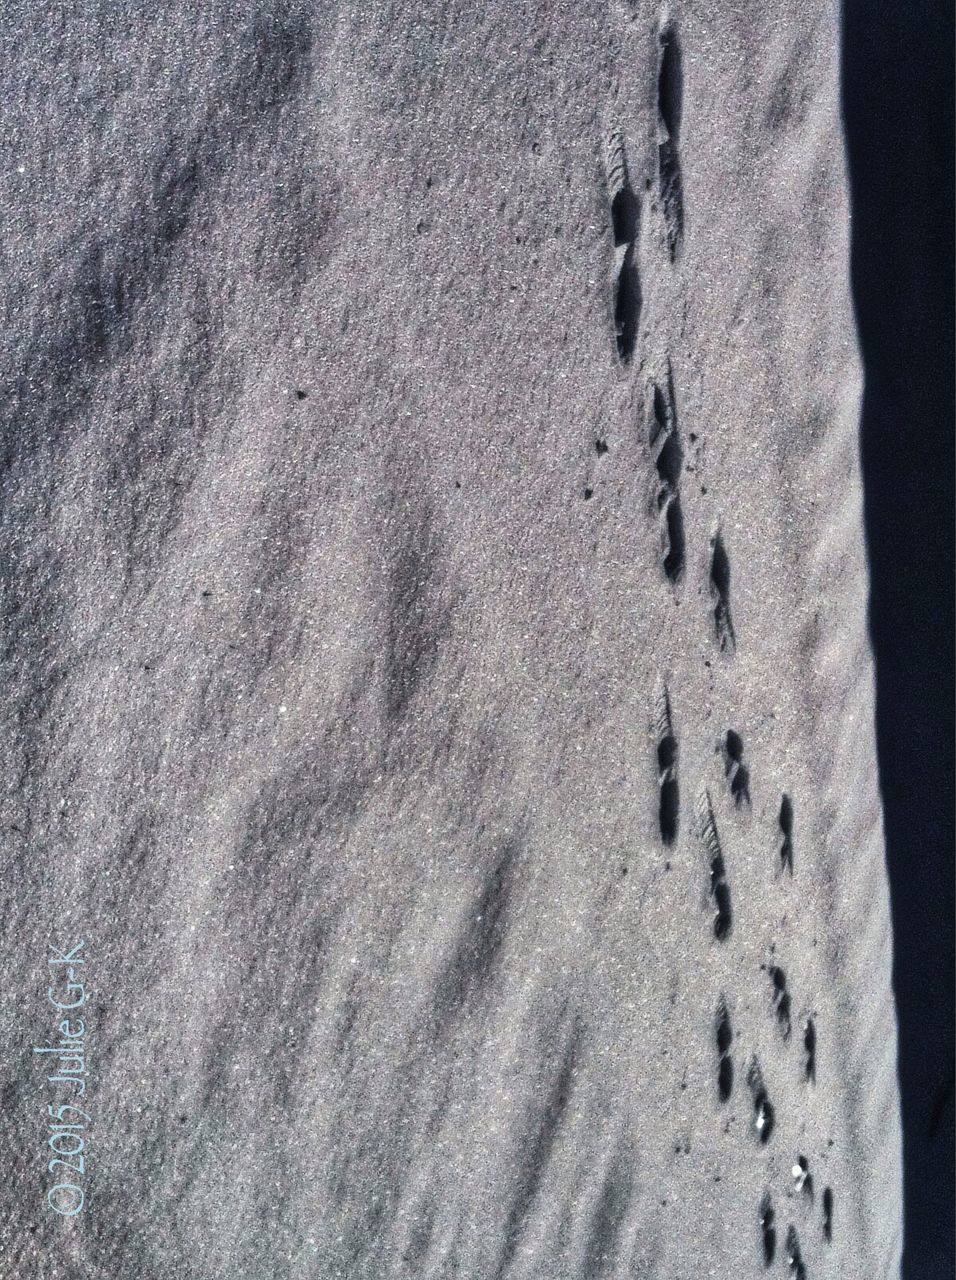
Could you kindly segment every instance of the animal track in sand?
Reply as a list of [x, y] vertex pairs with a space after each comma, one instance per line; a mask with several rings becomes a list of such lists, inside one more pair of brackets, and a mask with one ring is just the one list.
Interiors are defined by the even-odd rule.
[[798, 1234], [794, 1225], [789, 1224], [786, 1243], [788, 1267], [795, 1280], [807, 1280], [806, 1268], [802, 1258]]
[[736, 647], [736, 639], [730, 604], [730, 585], [731, 577], [730, 562], [719, 527], [713, 535], [711, 542], [710, 589], [714, 604], [713, 613], [715, 632], [720, 651], [734, 654]]
[[664, 220], [670, 259], [675, 262], [683, 242], [684, 220], [682, 179], [678, 148], [683, 93], [682, 55], [676, 28], [670, 21], [664, 21], [658, 33], [657, 97], [658, 189]]
[[833, 1194], [832, 1190], [829, 1186], [824, 1189], [822, 1197], [823, 1221], [823, 1233], [826, 1243], [832, 1243], [833, 1213]]
[[637, 260], [637, 245], [640, 217], [640, 205], [630, 184], [623, 138], [620, 129], [613, 129], [607, 136], [605, 146], [605, 164], [614, 251], [612, 282], [614, 329], [618, 354], [623, 364], [629, 364], [633, 358], [637, 337], [642, 300]]
[[791, 1033], [791, 997], [788, 989], [786, 975], [781, 967], [774, 965], [770, 965], [768, 972], [772, 985], [772, 1000], [777, 1020], [784, 1040], [788, 1041]]
[[770, 1267], [774, 1261], [776, 1250], [775, 1216], [770, 1193], [766, 1192], [762, 1198], [759, 1211], [759, 1217], [762, 1249], [765, 1267]]
[[657, 728], [657, 755], [659, 794], [659, 811], [658, 816], [660, 836], [664, 844], [670, 846], [676, 841], [679, 823], [678, 744], [673, 727], [668, 690], [664, 685], [658, 695]]
[[710, 893], [714, 907], [714, 935], [720, 941], [724, 941], [729, 935], [732, 925], [732, 916], [730, 890], [727, 879], [726, 866], [714, 816], [709, 792], [705, 789], [698, 800], [697, 813], [699, 834], [709, 861], [710, 879]]
[[793, 833], [793, 806], [789, 795], [783, 794], [781, 801], [781, 806], [778, 820], [781, 837], [779, 855], [781, 867], [789, 871], [792, 877], [794, 866]]
[[683, 461], [683, 454], [678, 432], [671, 369], [668, 361], [665, 377], [660, 382], [653, 380], [649, 383], [648, 406], [649, 430], [649, 444], [653, 454], [659, 482], [656, 504], [662, 523], [662, 566], [669, 582], [674, 586], [683, 575], [685, 564], [685, 542], [684, 523], [679, 490], [679, 484]]
[[814, 1198], [814, 1185], [807, 1158], [801, 1154], [792, 1168], [792, 1176], [796, 1190], [800, 1192], [812, 1203]]
[[754, 1055], [748, 1070], [747, 1080], [753, 1102], [754, 1122], [754, 1129], [760, 1145], [766, 1145], [772, 1135], [775, 1124], [775, 1113], [769, 1098], [758, 1059]]
[[805, 1024], [803, 1040], [804, 1048], [804, 1071], [805, 1079], [810, 1083], [816, 1083], [816, 1031], [813, 1017], [808, 1017]]
[[715, 1037], [718, 1054], [718, 1070], [717, 1075], [718, 1095], [721, 1102], [728, 1101], [732, 1093], [734, 1073], [731, 1051], [733, 1036], [732, 1028], [726, 1004], [722, 995], [718, 1005], [715, 1023]]
[[725, 772], [736, 807], [749, 807], [751, 802], [750, 793], [750, 771], [743, 759], [744, 746], [742, 737], [734, 729], [727, 729], [719, 748], [723, 756]]

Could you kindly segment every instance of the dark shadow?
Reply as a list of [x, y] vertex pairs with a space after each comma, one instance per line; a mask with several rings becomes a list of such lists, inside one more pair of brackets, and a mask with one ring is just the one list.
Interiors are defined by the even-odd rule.
[[895, 943], [894, 982], [899, 1028], [899, 1062], [904, 1144], [904, 1277], [924, 1279], [953, 1275], [954, 1203], [954, 1123], [952, 1085], [954, 1050], [954, 673], [953, 608], [954, 400], [953, 251], [953, 18], [951, 6], [938, 0], [844, 0], [842, 65], [844, 114], [852, 203], [852, 282], [865, 376], [861, 429], [867, 543], [871, 583], [870, 624], [876, 661], [878, 749]]
[[665, 845], [672, 846], [677, 839], [679, 820], [679, 785], [675, 776], [669, 774], [660, 781], [659, 796], [659, 827], [661, 839]]
[[663, 568], [668, 581], [676, 585], [683, 576], [685, 565], [685, 535], [683, 515], [679, 497], [675, 493], [667, 503], [664, 514], [665, 530], [665, 551], [663, 559]]
[[714, 620], [716, 636], [721, 650], [731, 652], [735, 651], [735, 635], [732, 620], [729, 597], [731, 572], [729, 559], [719, 529], [712, 539], [712, 554], [710, 574], [711, 595], [714, 601]]
[[638, 335], [642, 298], [636, 256], [635, 243], [630, 243], [625, 251], [615, 286], [615, 306], [614, 317], [618, 354], [623, 363], [628, 364], [632, 360]]
[[668, 22], [660, 31], [658, 38], [658, 174], [659, 192], [664, 212], [670, 257], [672, 262], [677, 259], [683, 235], [683, 209], [682, 180], [678, 146], [682, 111], [683, 87], [682, 54], [676, 28]]
[[612, 234], [615, 247], [633, 243], [637, 238], [639, 227], [639, 205], [633, 192], [625, 182], [615, 193], [611, 203]]
[[659, 32], [658, 91], [657, 103], [661, 130], [676, 143], [679, 138], [682, 111], [683, 85], [682, 52], [676, 29], [670, 23]]

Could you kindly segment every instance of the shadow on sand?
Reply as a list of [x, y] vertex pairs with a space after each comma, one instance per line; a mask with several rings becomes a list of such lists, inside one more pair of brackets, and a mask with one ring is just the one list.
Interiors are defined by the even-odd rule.
[[861, 434], [867, 544], [871, 579], [870, 624], [876, 660], [878, 749], [895, 938], [894, 981], [900, 1032], [899, 1066], [904, 1142], [905, 1231], [903, 1276], [923, 1280], [952, 1275], [954, 1224], [954, 791], [953, 500], [954, 441], [953, 216], [953, 28], [951, 7], [936, 0], [843, 0], [843, 105], [851, 188], [853, 292], [865, 373]]

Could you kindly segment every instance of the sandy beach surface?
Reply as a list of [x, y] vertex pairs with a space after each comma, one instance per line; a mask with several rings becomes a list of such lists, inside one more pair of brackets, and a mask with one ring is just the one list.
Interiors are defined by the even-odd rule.
[[[21, 1280], [394, 1280], [565, 1280], [788, 1276], [871, 1280], [898, 1275], [902, 1209], [891, 932], [876, 765], [858, 438], [861, 379], [849, 285], [849, 229], [835, 3], [753, 3], [343, 3], [11, 6], [5, 25], [1, 554], [5, 1178], [0, 1194], [0, 1275]], [[46, 1166], [77, 1143], [49, 1138], [68, 1102], [82, 1108], [83, 1171]], [[37, 1053], [67, 1035], [74, 1047], [57, 1083]]]

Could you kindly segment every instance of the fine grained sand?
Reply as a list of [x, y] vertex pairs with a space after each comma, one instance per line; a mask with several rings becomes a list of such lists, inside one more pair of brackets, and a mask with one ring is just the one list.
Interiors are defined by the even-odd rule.
[[[672, 9], [614, 3], [222, 6], [10, 5], [3, 23], [4, 253], [2, 544], [6, 1180], [0, 1193], [0, 1275], [21, 1278], [540, 1278], [757, 1276], [765, 1272], [871, 1279], [896, 1273], [900, 1248], [900, 1156], [889, 921], [875, 765], [857, 438], [860, 380], [847, 278], [847, 203], [838, 101], [838, 18], [834, 4], [686, 3]], [[62, 1219], [47, 1208], [46, 1104], [68, 1100], [30, 1050], [52, 1042], [47, 948], [85, 942], [88, 1145], [83, 1213]]]

